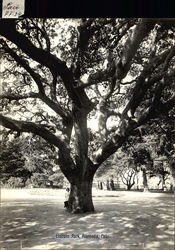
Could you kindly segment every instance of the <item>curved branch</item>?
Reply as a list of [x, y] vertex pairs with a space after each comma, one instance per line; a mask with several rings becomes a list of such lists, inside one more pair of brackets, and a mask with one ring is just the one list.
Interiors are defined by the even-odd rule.
[[175, 55], [175, 46], [174, 46], [170, 49], [169, 53], [166, 58], [163, 66], [163, 70], [161, 71], [166, 71], [168, 68], [170, 62]]
[[58, 114], [66, 121], [71, 119], [71, 117], [62, 109], [58, 103], [56, 103], [50, 99], [50, 98], [46, 96], [42, 82], [41, 76], [32, 69], [29, 65], [27, 61], [20, 57], [4, 42], [3, 41], [4, 45], [4, 49], [6, 53], [7, 52], [11, 57], [27, 71], [33, 79], [37, 85], [39, 90], [39, 95], [36, 96], [38, 97], [44, 102], [52, 109]]
[[15, 131], [19, 134], [22, 132], [32, 133], [36, 135], [40, 136], [44, 139], [50, 144], [53, 145], [59, 149], [59, 155], [61, 160], [60, 165], [60, 167], [63, 172], [68, 179], [70, 175], [70, 174], [75, 172], [75, 165], [71, 157], [70, 156], [70, 150], [69, 146], [65, 143], [64, 138], [63, 140], [59, 138], [43, 126], [36, 124], [32, 122], [20, 121], [6, 117], [0, 114], [0, 124], [5, 127], [11, 130]]
[[[37, 27], [36, 23], [32, 20], [31, 20], [33, 25], [35, 26], [33, 28], [40, 32], [45, 40], [46, 42], [47, 51], [50, 52], [51, 46], [50, 40], [48, 36], [46, 31], [45, 26], [44, 20], [43, 19], [43, 24], [41, 29], [38, 25]], [[37, 40], [39, 40], [38, 38]]]
[[71, 122], [72, 120], [72, 119], [71, 115], [67, 113], [67, 112], [62, 109], [58, 103], [56, 103], [50, 99], [50, 98], [45, 95], [40, 95], [40, 99], [45, 103], [53, 110], [62, 117], [65, 122]]
[[[106, 100], [110, 97], [114, 90], [117, 83], [119, 91], [120, 89], [120, 82], [127, 74], [130, 68], [131, 64], [131, 62], [144, 38], [147, 36], [154, 26], [156, 22], [155, 20], [143, 19], [141, 19], [138, 23], [136, 27], [133, 31], [131, 35], [127, 40], [125, 44], [121, 53], [121, 57], [119, 61], [115, 61], [114, 66], [112, 78], [111, 84], [109, 86], [109, 92], [106, 96]], [[89, 85], [93, 85], [93, 81], [95, 83], [94, 84], [102, 78], [104, 82], [104, 76], [107, 76], [108, 81], [110, 76], [111, 76], [111, 71], [110, 73], [108, 69], [107, 71], [101, 72], [99, 74], [95, 74], [93, 77], [91, 76], [90, 82], [83, 87], [85, 87]]]
[[81, 81], [81, 85], [78, 87], [76, 87], [82, 89], [90, 86], [95, 85], [99, 83], [107, 81], [111, 75], [111, 72], [107, 69], [102, 71], [100, 70], [98, 71], [93, 74], [90, 75], [88, 79], [88, 82], [83, 84]]
[[51, 97], [54, 101], [58, 100], [56, 98], [56, 91], [57, 79], [57, 75], [53, 75], [55, 74], [53, 72], [52, 77], [53, 77], [50, 88], [50, 93]]
[[[146, 110], [145, 111], [138, 120], [136, 123], [134, 120], [130, 120], [126, 123], [122, 122], [119, 128], [114, 136], [107, 142], [102, 145], [97, 152], [94, 153], [95, 167], [98, 169], [99, 166], [111, 155], [117, 151], [123, 144], [136, 128], [146, 123], [150, 120], [163, 115], [167, 115], [167, 112], [175, 107], [175, 94], [170, 100], [165, 103], [160, 102], [156, 104], [154, 103]], [[160, 108], [161, 112], [158, 110]]]
[[134, 30], [133, 30], [131, 34], [126, 41], [126, 42], [121, 53], [121, 57], [119, 61], [118, 62], [118, 58], [115, 62], [115, 67], [114, 74], [112, 78], [113, 79], [111, 84], [110, 91], [111, 92], [113, 91], [117, 83], [119, 84], [119, 83], [127, 74], [130, 68], [131, 64], [132, 61], [139, 47], [143, 40], [149, 33], [153, 28], [156, 22], [156, 20], [151, 19], [140, 19]]
[[40, 75], [38, 73], [34, 72], [35, 71], [31, 68], [26, 60], [18, 56], [16, 52], [8, 46], [6, 42], [4, 40], [3, 42], [4, 46], [3, 47], [4, 51], [7, 53], [20, 65], [29, 73], [36, 83], [38, 87], [40, 93], [44, 93], [44, 89], [41, 79]]
[[132, 116], [134, 116], [134, 113], [136, 109], [140, 104], [146, 92], [152, 85], [153, 84], [160, 80], [164, 76], [166, 72], [162, 72], [159, 74], [148, 80], [145, 79], [149, 77], [156, 67], [157, 67], [166, 59], [169, 54], [171, 50], [171, 49], [167, 51], [156, 57], [150, 59], [150, 62], [145, 67], [142, 71], [140, 75], [136, 80], [136, 82], [135, 86], [132, 91], [132, 95], [124, 110], [122, 114], [122, 119], [127, 119], [129, 109]]
[[11, 101], [14, 100], [20, 100], [30, 98], [39, 98], [39, 93], [29, 92], [31, 93], [29, 93], [22, 95], [18, 94], [20, 95], [14, 94], [4, 94], [0, 95], [0, 99], [7, 99]]
[[6, 117], [0, 114], [0, 121], [1, 125], [7, 128], [20, 133], [23, 132], [33, 133], [40, 136], [46, 140], [46, 141], [55, 146], [61, 150], [64, 148], [66, 151], [67, 149], [67, 148], [64, 142], [53, 134], [48, 130], [42, 126], [39, 125], [32, 122], [20, 121]]
[[140, 19], [137, 25], [130, 36], [128, 38], [123, 48], [122, 54], [119, 64], [117, 61], [117, 78], [119, 79], [123, 79], [126, 75], [130, 68], [131, 62], [139, 47], [144, 38], [146, 37], [153, 28], [156, 22], [156, 20], [144, 19]]
[[[120, 173], [120, 174], [122, 182], [123, 182], [123, 184], [127, 185], [127, 178], [125, 177], [123, 172]], [[126, 182], [125, 183], [125, 181], [126, 181]]]
[[93, 105], [86, 94], [84, 90], [75, 90], [74, 87], [74, 81], [72, 72], [66, 65], [66, 63], [47, 51], [41, 49], [32, 44], [30, 40], [23, 34], [16, 31], [16, 24], [14, 20], [1, 20], [0, 25], [0, 34], [9, 40], [17, 46], [32, 59], [43, 65], [50, 69], [50, 71], [55, 72], [55, 75], [59, 75], [62, 79], [65, 87], [68, 93], [68, 94], [72, 100], [78, 107], [82, 107], [83, 106], [87, 111], [91, 111], [93, 107]]

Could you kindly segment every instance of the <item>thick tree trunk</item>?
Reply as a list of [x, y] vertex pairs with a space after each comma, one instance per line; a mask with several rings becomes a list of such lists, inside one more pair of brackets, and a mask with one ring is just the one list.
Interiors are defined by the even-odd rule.
[[78, 213], [93, 212], [94, 208], [92, 200], [92, 187], [93, 177], [95, 173], [95, 169], [93, 164], [88, 156], [88, 139], [87, 120], [88, 110], [84, 107], [80, 105], [78, 107], [74, 102], [73, 109], [73, 123], [75, 134], [72, 143], [74, 149], [75, 161], [76, 162], [75, 173], [68, 178], [71, 184], [70, 196], [68, 202], [68, 210], [74, 213]]
[[73, 184], [71, 184], [70, 196], [69, 199], [68, 206], [68, 210], [73, 213], [81, 213], [90, 212], [94, 212], [94, 208], [92, 198], [92, 185], [93, 177], [82, 180], [80, 179]]
[[145, 169], [142, 169], [143, 177], [143, 182], [144, 192], [148, 192], [149, 191], [148, 188], [147, 176], [146, 171]]

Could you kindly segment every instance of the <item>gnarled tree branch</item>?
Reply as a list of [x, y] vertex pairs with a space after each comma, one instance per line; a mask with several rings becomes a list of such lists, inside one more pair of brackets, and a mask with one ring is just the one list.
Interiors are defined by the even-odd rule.
[[33, 79], [37, 85], [39, 90], [39, 94], [36, 96], [38, 97], [44, 102], [52, 109], [58, 114], [66, 121], [71, 119], [70, 115], [65, 112], [60, 106], [58, 103], [56, 103], [50, 99], [50, 98], [46, 96], [42, 82], [41, 76], [32, 69], [29, 65], [27, 61], [20, 57], [5, 43], [3, 49], [4, 47], [5, 52], [6, 52], [19, 64], [28, 72]]
[[37, 93], [31, 92], [23, 95], [17, 94], [7, 93], [0, 95], [0, 99], [7, 99], [11, 101], [14, 100], [20, 100], [30, 98], [39, 98], [39, 93]]
[[69, 146], [65, 143], [64, 139], [61, 139], [54, 135], [54, 134], [44, 127], [40, 125], [36, 124], [32, 122], [20, 121], [6, 117], [0, 114], [0, 124], [5, 127], [11, 130], [16, 131], [19, 133], [25, 132], [34, 134], [40, 136], [44, 139], [49, 143], [53, 145], [58, 148], [61, 156], [64, 159], [65, 165], [66, 166], [62, 165], [60, 166], [63, 172], [67, 177], [68, 173], [72, 171], [75, 169], [75, 165], [73, 161], [70, 156], [70, 150]]
[[35, 133], [33, 134], [39, 135], [46, 140], [46, 141], [60, 149], [64, 148], [65, 150], [66, 148], [66, 146], [62, 140], [57, 137], [48, 130], [37, 124], [32, 122], [20, 121], [7, 117], [0, 115], [1, 123], [1, 125], [9, 129], [19, 132], [19, 133], [24, 132]]
[[87, 112], [90, 112], [93, 107], [93, 106], [83, 89], [80, 90], [74, 89], [74, 82], [73, 75], [71, 71], [66, 65], [66, 63], [47, 51], [41, 49], [32, 44], [27, 37], [23, 34], [16, 31], [16, 24], [14, 20], [2, 20], [0, 23], [0, 34], [12, 42], [17, 46], [32, 59], [43, 65], [50, 69], [50, 71], [55, 72], [55, 75], [59, 75], [61, 77], [65, 87], [68, 93], [72, 100], [78, 107], [82, 107], [82, 105]]

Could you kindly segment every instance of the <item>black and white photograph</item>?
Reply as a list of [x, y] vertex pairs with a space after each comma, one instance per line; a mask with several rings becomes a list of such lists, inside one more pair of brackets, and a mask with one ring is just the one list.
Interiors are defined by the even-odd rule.
[[[171, 18], [67, 18], [12, 18], [7, 17], [0, 20], [0, 130], [1, 212], [1, 231], [0, 244], [2, 250], [96, 249], [175, 250], [175, 205], [174, 201], [175, 185], [175, 19]], [[23, 10], [19, 9], [20, 15], [23, 15]]]

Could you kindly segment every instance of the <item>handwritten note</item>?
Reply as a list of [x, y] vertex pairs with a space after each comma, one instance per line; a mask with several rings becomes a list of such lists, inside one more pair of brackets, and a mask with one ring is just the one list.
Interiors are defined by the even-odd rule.
[[3, 0], [2, 17], [3, 18], [17, 18], [23, 15], [24, 13], [24, 4], [25, 0]]

